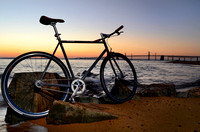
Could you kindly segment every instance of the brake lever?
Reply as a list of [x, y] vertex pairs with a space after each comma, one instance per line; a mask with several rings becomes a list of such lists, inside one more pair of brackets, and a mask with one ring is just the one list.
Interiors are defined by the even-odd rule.
[[108, 34], [103, 34], [103, 35], [105, 38], [109, 38], [111, 36]]
[[121, 31], [120, 32], [116, 32], [118, 36], [119, 34], [120, 36], [120, 34], [125, 32]]

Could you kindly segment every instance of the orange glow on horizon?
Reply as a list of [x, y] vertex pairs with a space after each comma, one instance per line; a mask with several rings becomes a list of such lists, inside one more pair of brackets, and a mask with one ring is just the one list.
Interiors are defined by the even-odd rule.
[[[153, 56], [156, 52], [157, 55], [182, 55], [195, 56], [199, 56], [199, 54], [197, 54], [193, 53], [193, 50], [188, 49], [186, 52], [184, 49], [174, 50], [165, 50], [165, 48], [163, 48], [163, 50], [150, 49], [149, 47], [142, 46], [142, 43], [141, 45], [137, 45], [133, 43], [132, 42], [132, 46], [125, 48], [123, 46], [119, 46], [122, 44], [114, 44], [112, 45], [113, 49], [112, 51], [117, 52], [124, 54], [131, 55], [147, 55], [149, 51]], [[68, 45], [69, 46], [65, 46], [65, 48], [67, 55], [69, 58], [84, 57], [95, 57], [99, 56], [104, 49], [104, 47], [102, 46], [93, 45], [86, 46], [88, 45], [78, 45], [74, 46]], [[39, 48], [30, 49], [26, 48], [18, 48], [14, 47], [12, 48], [1, 48], [0, 51], [0, 57], [16, 57], [24, 53], [32, 51], [41, 51], [46, 52], [52, 54], [54, 49], [54, 47], [48, 49], [48, 48], [40, 50]], [[58, 49], [57, 53], [56, 51], [56, 56], [61, 57], [63, 57], [62, 53], [60, 49]]]
[[[121, 36], [109, 40], [108, 43], [112, 48], [112, 51], [117, 52], [124, 54], [131, 55], [147, 55], [149, 51], [150, 51], [153, 56], [156, 52], [157, 55], [181, 55], [196, 56], [200, 56], [198, 49], [191, 48], [189, 44], [188, 45], [189, 42], [180, 41], [176, 40], [164, 40], [161, 38], [144, 38], [140, 36], [133, 37], [129, 36]], [[21, 54], [32, 51], [43, 51], [52, 54], [56, 46], [56, 42], [54, 38], [50, 39], [47, 41], [38, 39], [38, 40], [34, 38], [32, 41], [32, 39], [28, 40], [23, 40], [19, 39], [17, 40], [13, 39], [6, 43], [6, 41], [0, 40], [0, 44], [4, 43], [4, 45], [1, 45], [0, 52], [0, 57], [15, 57]], [[104, 48], [103, 44], [63, 44], [66, 51], [67, 55], [70, 58], [81, 57], [95, 57], [99, 56], [104, 49]], [[56, 53], [56, 56], [61, 57], [63, 57], [60, 49], [60, 47]], [[182, 47], [181, 48], [177, 45], [182, 45]], [[28, 44], [26, 43], [29, 42]]]

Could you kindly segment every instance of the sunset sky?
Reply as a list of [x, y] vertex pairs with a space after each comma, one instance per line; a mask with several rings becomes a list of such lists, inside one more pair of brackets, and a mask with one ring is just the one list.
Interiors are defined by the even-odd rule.
[[[64, 19], [66, 23], [56, 24], [63, 40], [94, 40], [99, 38], [101, 32], [106, 33], [110, 33], [121, 25], [124, 25], [123, 34], [117, 37], [110, 38], [108, 41], [113, 50], [114, 51], [134, 55], [147, 54], [149, 50], [152, 54], [167, 55], [196, 55], [200, 56], [200, 0], [14, 0], [0, 0], [1, 5], [0, 12], [0, 57], [13, 57], [28, 51], [43, 51], [52, 53], [57, 43], [52, 27], [43, 25], [39, 23], [40, 16], [45, 15], [49, 17]], [[103, 45], [97, 45], [66, 44], [65, 46], [66, 50], [70, 57], [91, 56], [97, 56], [104, 49]]]

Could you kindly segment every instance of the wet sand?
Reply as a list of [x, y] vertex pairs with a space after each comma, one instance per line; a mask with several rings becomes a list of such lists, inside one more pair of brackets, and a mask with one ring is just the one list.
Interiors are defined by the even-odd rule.
[[8, 127], [7, 128], [8, 131], [29, 130], [33, 128], [34, 126], [39, 128], [36, 130], [41, 130], [53, 132], [57, 131], [78, 132], [107, 132], [107, 131], [111, 132], [122, 131], [126, 132], [133, 131], [167, 131], [165, 132], [172, 131], [189, 131], [193, 132], [196, 131], [200, 132], [200, 98], [186, 98], [164, 97], [143, 97], [138, 100], [132, 100], [122, 104], [88, 104], [104, 111], [109, 112], [119, 117], [119, 119], [109, 120], [91, 123], [79, 123], [60, 125], [51, 125], [46, 123], [46, 118], [39, 119], [20, 124], [16, 126]]

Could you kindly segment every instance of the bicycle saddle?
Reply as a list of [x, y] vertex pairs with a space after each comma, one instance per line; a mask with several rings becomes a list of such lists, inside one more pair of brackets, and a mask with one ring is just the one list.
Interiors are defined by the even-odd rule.
[[66, 22], [64, 20], [60, 19], [55, 19], [44, 16], [41, 16], [40, 21], [41, 24], [48, 25], [52, 23], [50, 22], [56, 22], [54, 23], [59, 22], [61, 23]]

